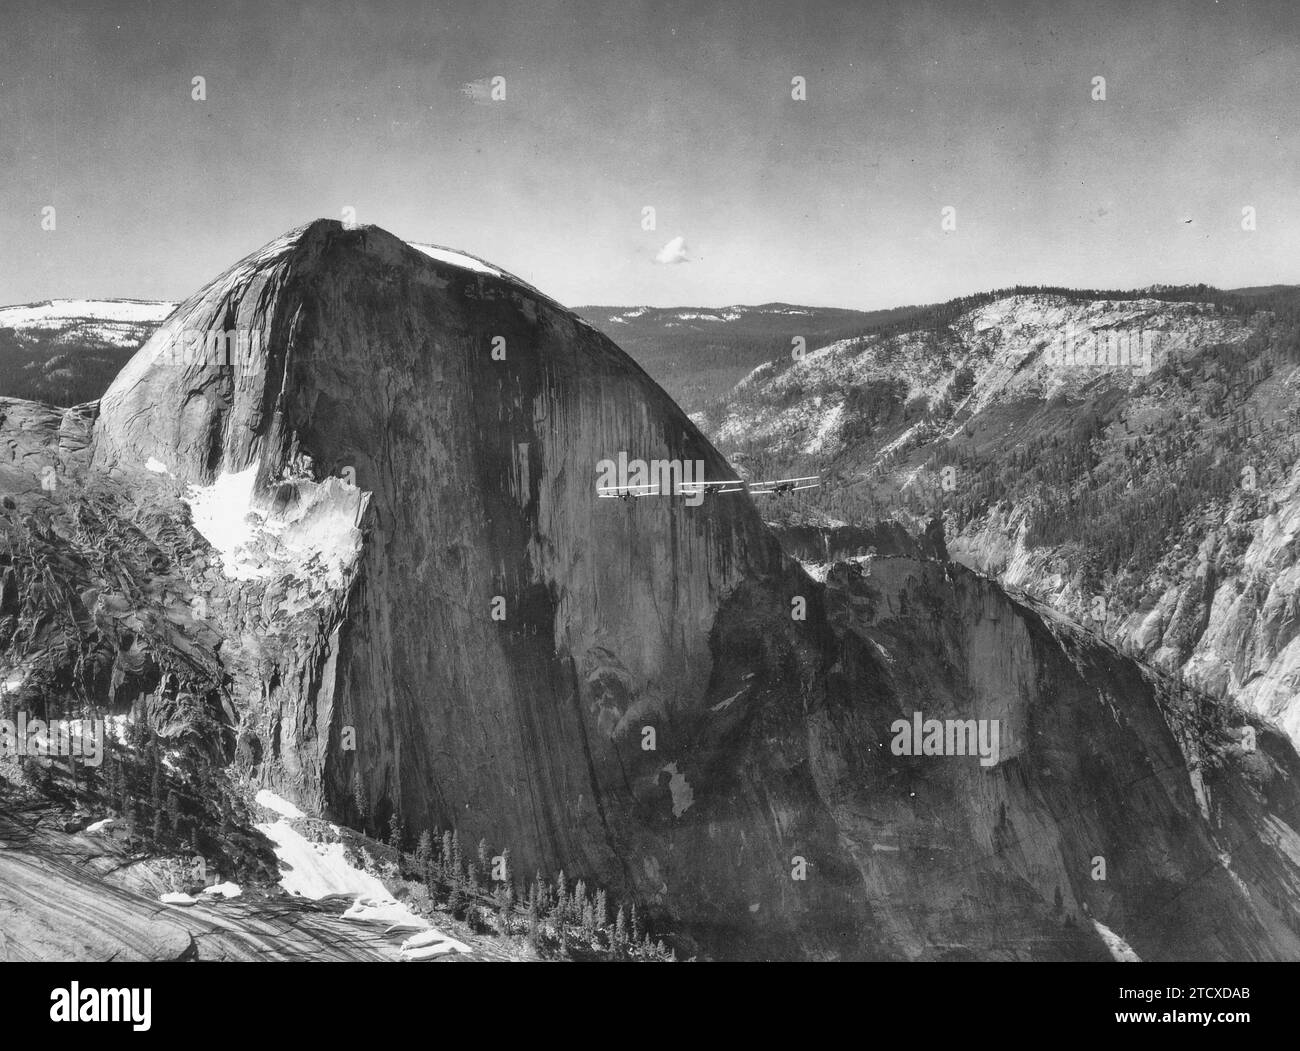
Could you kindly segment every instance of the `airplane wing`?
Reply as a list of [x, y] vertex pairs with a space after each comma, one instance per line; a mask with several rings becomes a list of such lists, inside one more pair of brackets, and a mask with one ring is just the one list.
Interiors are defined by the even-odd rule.
[[659, 495], [659, 488], [657, 484], [650, 484], [646, 485], [610, 486], [598, 486], [598, 498], [620, 498]]
[[766, 481], [758, 481], [750, 483], [751, 487], [766, 487], [789, 483], [800, 483], [811, 482], [819, 484], [820, 480], [820, 476], [804, 476], [806, 477], [788, 478]]
[[725, 480], [713, 481], [677, 482], [678, 491], [687, 495], [702, 491], [707, 494], [735, 492], [745, 491], [745, 483], [738, 479], [729, 479]]
[[790, 487], [786, 488], [768, 489], [750, 490], [751, 495], [777, 495], [819, 487], [819, 483], [815, 483], [810, 484]]
[[[710, 495], [750, 491], [748, 484], [736, 478], [716, 481], [674, 481], [672, 488], [668, 491], [669, 495], [692, 495], [700, 492]], [[603, 498], [624, 498], [636, 496], [662, 495], [658, 482], [643, 485], [609, 486], [598, 486], [598, 497]], [[792, 479], [787, 481], [808, 481], [813, 479]], [[770, 485], [778, 483], [753, 483], [761, 485]]]

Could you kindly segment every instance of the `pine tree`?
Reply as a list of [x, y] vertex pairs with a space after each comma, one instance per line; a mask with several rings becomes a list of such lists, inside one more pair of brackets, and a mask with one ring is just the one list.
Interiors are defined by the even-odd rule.
[[361, 820], [362, 830], [366, 831], [369, 813], [368, 795], [360, 770], [355, 770], [353, 778], [353, 798], [359, 816]]
[[110, 757], [106, 765], [104, 777], [104, 795], [110, 806], [116, 808], [120, 800], [121, 795], [120, 778], [120, 771], [117, 757]]
[[161, 838], [163, 819], [163, 806], [161, 765], [157, 749], [154, 747], [152, 754], [152, 763], [153, 767], [151, 782], [150, 807], [152, 811], [152, 836], [155, 841]]
[[175, 834], [179, 833], [180, 827], [180, 803], [178, 795], [174, 789], [168, 792], [166, 807], [170, 829]]
[[485, 839], [481, 838], [478, 844], [477, 854], [480, 871], [491, 873], [491, 860], [487, 843]]
[[133, 823], [134, 817], [134, 802], [130, 792], [129, 785], [125, 769], [123, 769], [120, 781], [120, 793], [119, 798], [120, 810], [124, 818], [129, 818]]
[[604, 889], [599, 889], [596, 894], [595, 909], [597, 929], [603, 930], [608, 925], [608, 909], [606, 893]]
[[432, 897], [433, 885], [433, 837], [428, 829], [422, 831], [418, 840], [415, 856], [416, 864], [420, 877]]
[[406, 836], [405, 825], [400, 810], [395, 806], [390, 821], [390, 845], [399, 852], [399, 865], [400, 863], [400, 856], [403, 850]]
[[123, 803], [123, 810], [127, 832], [127, 840], [129, 844], [134, 838], [136, 833], [137, 821], [134, 801], [129, 794], [124, 794]]
[[642, 932], [638, 915], [637, 907], [634, 901], [631, 907], [630, 918], [630, 938], [634, 944], [640, 940]]
[[565, 922], [567, 918], [568, 906], [568, 899], [567, 882], [565, 874], [562, 869], [558, 875], [556, 914], [561, 924]]
[[458, 832], [453, 829], [452, 838], [452, 849], [451, 854], [452, 858], [453, 880], [458, 884], [463, 883], [465, 873], [465, 869], [459, 841]]
[[614, 932], [611, 942], [611, 947], [615, 952], [619, 952], [625, 947], [627, 940], [627, 931], [625, 909], [621, 904], [617, 913]]
[[451, 830], [443, 832], [442, 841], [442, 846], [440, 862], [443, 881], [449, 884], [453, 882], [452, 860], [453, 848], [453, 838]]

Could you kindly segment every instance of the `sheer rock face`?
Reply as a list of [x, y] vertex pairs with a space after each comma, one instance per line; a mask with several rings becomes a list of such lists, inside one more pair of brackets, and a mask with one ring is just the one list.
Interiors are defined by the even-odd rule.
[[[798, 716], [798, 690], [818, 671], [818, 609], [808, 581], [781, 552], [748, 502], [716, 498], [691, 508], [681, 499], [600, 500], [597, 467], [604, 459], [703, 461], [703, 477], [728, 477], [726, 465], [670, 400], [614, 344], [522, 283], [441, 263], [377, 229], [350, 231], [322, 221], [282, 239], [235, 267], [179, 309], [105, 394], [95, 441], [95, 467], [136, 483], [209, 492], [255, 468], [249, 500], [260, 533], [293, 534], [279, 519], [329, 476], [352, 477], [363, 498], [362, 543], [337, 587], [322, 586], [311, 605], [317, 624], [277, 624], [257, 616], [307, 575], [305, 565], [249, 556], [271, 546], [252, 534], [232, 561], [269, 564], [234, 589], [231, 655], [237, 701], [269, 758], [263, 777], [304, 804], [350, 814], [356, 774], [381, 817], [396, 804], [412, 827], [456, 825], [464, 839], [506, 846], [526, 870], [564, 867], [635, 885], [652, 899], [690, 885], [708, 856], [715, 871], [689, 893], [733, 900], [748, 883], [762, 883], [745, 900], [777, 899], [789, 885], [788, 856], [774, 822], [810, 825], [809, 845], [834, 853], [834, 833], [796, 756], [777, 758], [782, 777], [748, 797], [702, 801], [722, 723], [749, 721], [710, 713], [752, 669], [746, 654], [773, 665], [763, 684], [781, 720]], [[227, 367], [174, 350], [186, 331], [242, 333], [253, 353]], [[773, 622], [769, 635], [736, 642], [723, 675], [713, 657], [723, 602], [741, 607], [735, 617]], [[781, 875], [736, 873], [737, 850], [759, 853]], [[809, 621], [791, 619], [792, 594], [810, 599]], [[355, 728], [355, 750], [345, 750], [345, 727]], [[496, 338], [504, 339], [505, 361], [492, 356]]]
[[[1278, 724], [1295, 743], [1300, 743], [1300, 464], [1295, 464], [1284, 482], [1266, 494], [1245, 493], [1214, 512], [1218, 519], [1199, 542], [1189, 543], [1190, 555], [1171, 556], [1152, 575], [1149, 590], [1138, 609], [1111, 615], [1105, 625], [1106, 636], [1166, 668], [1179, 668], [1188, 681], [1217, 694], [1229, 696]], [[954, 557], [1012, 588], [1030, 590], [1080, 622], [1090, 617], [1095, 597], [1061, 572], [1055, 550], [1027, 543], [1028, 524], [1022, 507], [991, 511], [985, 520], [952, 543]], [[1257, 518], [1243, 514], [1243, 504], [1257, 500], [1264, 504]]]
[[1014, 602], [993, 582], [953, 563], [887, 557], [832, 569], [827, 581], [829, 615], [839, 630], [868, 642], [881, 664], [859, 680], [871, 698], [869, 726], [885, 726], [922, 708], [927, 717], [999, 720], [999, 759], [991, 770], [959, 757], [887, 757], [866, 751], [871, 732], [828, 705], [826, 753], [841, 757], [822, 793], [864, 876], [867, 900], [885, 925], [879, 939], [907, 957], [948, 954], [989, 957], [1083, 956], [1095, 922], [1122, 938], [1141, 959], [1291, 959], [1300, 948], [1297, 758], [1284, 733], [1258, 719], [1224, 707], [1206, 709], [1042, 605]]
[[[189, 647], [229, 698], [237, 765], [301, 805], [356, 822], [359, 784], [374, 826], [399, 807], [409, 828], [456, 827], [465, 846], [508, 847], [518, 876], [561, 868], [649, 906], [665, 926], [711, 955], [920, 958], [1095, 958], [1107, 953], [1094, 918], [1145, 957], [1295, 957], [1299, 809], [1295, 752], [1261, 725], [1258, 753], [1233, 752], [1232, 734], [1162, 702], [1136, 665], [1008, 598], [994, 586], [901, 539], [864, 568], [833, 569], [824, 589], [784, 555], [746, 497], [597, 499], [598, 463], [612, 458], [704, 461], [704, 478], [730, 477], [727, 465], [665, 394], [607, 339], [516, 279], [431, 257], [380, 230], [320, 221], [284, 237], [239, 264], [179, 308], [105, 394], [89, 450], [95, 483], [161, 515], [188, 502], [194, 551], [170, 547], [174, 589], [194, 615], [175, 618], [167, 646]], [[916, 714], [1003, 724], [1000, 756], [894, 754], [893, 725]], [[183, 350], [191, 334], [234, 333], [231, 365]], [[1093, 879], [1095, 856], [1107, 858], [1107, 881]]]

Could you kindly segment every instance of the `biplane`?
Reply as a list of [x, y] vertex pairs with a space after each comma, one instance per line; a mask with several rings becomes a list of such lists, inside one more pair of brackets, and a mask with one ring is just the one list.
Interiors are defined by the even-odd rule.
[[778, 495], [820, 486], [819, 475], [766, 481], [748, 482], [738, 479], [715, 481], [678, 481], [667, 491], [662, 490], [659, 483], [651, 483], [642, 485], [598, 486], [599, 498], [614, 498], [629, 500], [634, 497], [664, 495], [692, 496], [697, 494], [710, 495], [740, 492], [748, 492], [751, 496], [766, 495]]
[[819, 476], [808, 476], [806, 477], [782, 479], [771, 481], [750, 483], [750, 495], [778, 495], [821, 486]]

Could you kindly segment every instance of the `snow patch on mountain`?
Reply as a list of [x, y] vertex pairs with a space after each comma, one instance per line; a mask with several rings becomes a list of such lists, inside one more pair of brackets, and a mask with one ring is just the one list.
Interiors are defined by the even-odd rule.
[[622, 314], [610, 316], [608, 320], [613, 323], [627, 324], [630, 320], [638, 318], [646, 314], [649, 308], [645, 306], [641, 306], [624, 312]]
[[1094, 918], [1092, 924], [1116, 962], [1142, 962], [1137, 953], [1130, 947], [1126, 941], [1112, 930]]
[[476, 272], [492, 276], [505, 278], [509, 276], [503, 271], [475, 257], [443, 247], [413, 242], [407, 242], [414, 248], [438, 261]]
[[266, 789], [262, 789], [257, 792], [254, 800], [257, 804], [281, 815], [293, 819], [302, 818], [306, 815], [295, 805]]
[[190, 508], [194, 527], [221, 555], [226, 575], [235, 580], [251, 580], [263, 575], [264, 566], [247, 551], [258, 531], [260, 514], [252, 508], [252, 498], [259, 464], [254, 463], [242, 471], [219, 475], [210, 486], [191, 486], [186, 501]]
[[404, 958], [416, 960], [429, 958], [453, 952], [460, 953], [468, 953], [472, 951], [469, 946], [447, 935], [435, 928], [431, 928], [404, 940], [400, 948]]
[[314, 899], [337, 895], [352, 895], [378, 901], [392, 901], [392, 896], [378, 878], [347, 862], [345, 845], [340, 842], [327, 843], [310, 841], [284, 818], [255, 826], [271, 840], [281, 868], [280, 886], [290, 893]]
[[[316, 900], [336, 895], [351, 895], [354, 900], [342, 914], [342, 918], [357, 921], [382, 922], [389, 930], [407, 928], [423, 931], [435, 931], [429, 921], [395, 899], [380, 879], [350, 863], [343, 842], [313, 842], [297, 831], [286, 817], [275, 822], [259, 824], [255, 827], [270, 839], [281, 870], [280, 886], [289, 893]], [[449, 941], [454, 944], [443, 951], [471, 952], [470, 947], [440, 935], [411, 945], [413, 949]]]
[[674, 315], [680, 321], [694, 320], [701, 320], [715, 322], [733, 321], [740, 318], [742, 314], [734, 309], [718, 313], [684, 312]]
[[336, 589], [342, 586], [361, 549], [362, 537], [359, 525], [371, 494], [333, 476], [319, 483], [306, 478], [274, 482], [269, 493], [258, 494], [255, 489], [259, 466], [256, 462], [241, 471], [224, 473], [207, 486], [190, 486], [186, 499], [195, 529], [219, 552], [227, 578], [235, 580], [266, 580], [287, 575], [305, 579]]

